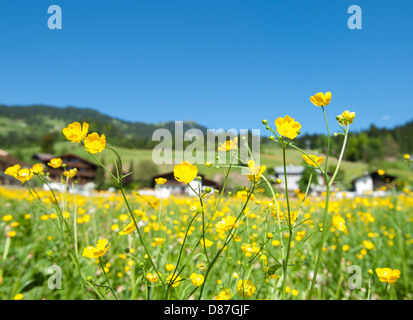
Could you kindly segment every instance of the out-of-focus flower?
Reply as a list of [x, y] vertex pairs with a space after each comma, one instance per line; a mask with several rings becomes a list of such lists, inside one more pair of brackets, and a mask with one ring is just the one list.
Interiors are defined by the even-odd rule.
[[250, 298], [254, 293], [256, 289], [255, 284], [254, 286], [251, 280], [239, 280], [239, 281], [237, 284], [237, 292], [239, 296], [244, 297]]
[[224, 143], [220, 143], [219, 147], [216, 149], [219, 151], [228, 151], [236, 149], [238, 146], [238, 137], [234, 137], [234, 139], [232, 140], [227, 141]]
[[169, 272], [173, 271], [175, 269], [175, 265], [171, 264], [166, 264], [165, 266], [165, 270]]
[[252, 174], [247, 174], [247, 177], [251, 182], [258, 183], [261, 178], [262, 173], [266, 170], [266, 166], [265, 165], [261, 166], [256, 166], [255, 162], [254, 160], [250, 160], [248, 163], [248, 167], [251, 173]]
[[304, 155], [302, 155], [303, 158], [306, 163], [311, 166], [316, 167], [317, 167], [316, 163], [317, 163], [319, 167], [324, 160], [324, 157], [318, 157], [314, 155], [308, 155], [310, 156]]
[[34, 174], [40, 174], [44, 172], [44, 168], [42, 164], [40, 163], [36, 163], [38, 164], [34, 164], [32, 167], [32, 171], [33, 169]]
[[123, 230], [119, 232], [119, 235], [123, 235], [130, 234], [136, 229], [136, 226], [134, 222], [135, 221], [131, 221]]
[[7, 168], [7, 169], [3, 172], [7, 175], [14, 177], [16, 177], [18, 172], [21, 168], [21, 166], [17, 164]]
[[385, 170], [381, 169], [380, 169], [376, 172], [381, 176], [385, 175]]
[[167, 276], [169, 277], [166, 278], [166, 282], [173, 287], [177, 287], [181, 282], [182, 278], [174, 273], [171, 274]]
[[410, 155], [408, 154], [404, 154], [403, 157], [405, 160], [409, 160], [410, 159]]
[[201, 274], [192, 273], [189, 278], [190, 278], [191, 281], [193, 285], [198, 287], [199, 286], [203, 284], [204, 280], [204, 276]]
[[167, 179], [161, 177], [159, 178], [155, 178], [155, 183], [159, 185], [163, 185], [167, 180]]
[[63, 162], [61, 158], [54, 158], [50, 160], [47, 164], [48, 165], [51, 167], [56, 169], [57, 168], [61, 167], [61, 166]]
[[228, 300], [232, 298], [233, 294], [230, 293], [230, 288], [229, 290], [228, 288], [224, 290], [219, 292], [218, 295], [214, 296], [214, 299], [217, 300]]
[[375, 271], [381, 282], [385, 282], [390, 284], [394, 284], [400, 277], [400, 270], [397, 269], [393, 270], [390, 268], [377, 268]]
[[330, 103], [332, 95], [331, 92], [326, 92], [325, 94], [321, 92], [320, 92], [310, 97], [310, 101], [316, 106], [322, 107], [320, 106], [326, 106]]
[[180, 165], [175, 165], [174, 170], [174, 176], [177, 181], [186, 183], [187, 184], [192, 181], [197, 177], [198, 171], [197, 167], [189, 162], [188, 161], [184, 161], [179, 164]]
[[78, 171], [77, 168], [73, 168], [75, 169], [71, 169], [68, 171], [64, 171], [63, 174], [65, 177], [72, 178], [76, 175]]
[[15, 177], [18, 180], [23, 184], [25, 182], [29, 181], [33, 176], [33, 170], [31, 169], [20, 169]]
[[158, 281], [159, 279], [157, 274], [156, 273], [152, 274], [153, 273], [149, 273], [146, 275], [146, 279], [153, 283]]
[[345, 224], [345, 220], [339, 215], [341, 214], [335, 214], [332, 219], [332, 223], [335, 228], [341, 231], [346, 232], [347, 230], [347, 228]]
[[82, 126], [79, 122], [75, 122], [73, 123], [68, 125], [68, 127], [64, 128], [62, 131], [65, 136], [67, 140], [69, 140], [73, 143], [80, 143], [87, 135], [89, 128], [89, 124], [85, 122], [83, 124], [83, 128]]
[[290, 139], [295, 139], [299, 133], [301, 128], [301, 124], [296, 121], [292, 118], [290, 116], [286, 115], [284, 118], [280, 117], [276, 119], [275, 124], [277, 128], [277, 132], [282, 136], [286, 137]]
[[217, 232], [221, 233], [227, 231], [232, 228], [232, 227], [237, 228], [239, 224], [238, 225], [237, 219], [233, 216], [227, 216], [223, 218], [215, 225], [215, 227]]
[[203, 248], [204, 246], [207, 248], [212, 246], [214, 242], [208, 239], [205, 239], [205, 246], [204, 244], [204, 239], [202, 239], [201, 238], [200, 243]]
[[24, 296], [22, 296], [24, 295], [20, 293], [16, 295], [13, 299], [14, 300], [22, 300]]
[[341, 125], [345, 125], [345, 126], [353, 123], [355, 116], [355, 112], [351, 112], [347, 110], [348, 111], [344, 111], [340, 116], [339, 114], [336, 118]]
[[107, 252], [111, 245], [110, 243], [107, 247], [106, 245], [108, 244], [108, 240], [106, 239], [99, 239], [96, 248], [92, 246], [89, 246], [85, 248], [83, 252], [83, 256], [88, 258], [95, 259], [96, 259], [102, 256]]
[[103, 133], [100, 137], [98, 133], [95, 132], [90, 134], [84, 139], [84, 144], [85, 148], [88, 152], [93, 154], [101, 152], [106, 148], [106, 138], [104, 134]]

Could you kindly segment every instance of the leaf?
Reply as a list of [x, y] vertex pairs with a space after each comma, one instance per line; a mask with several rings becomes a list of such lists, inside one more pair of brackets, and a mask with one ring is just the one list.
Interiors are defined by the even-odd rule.
[[282, 267], [282, 266], [279, 262], [278, 264], [270, 266], [267, 271], [267, 274], [270, 276], [274, 274], [275, 274], [276, 271]]

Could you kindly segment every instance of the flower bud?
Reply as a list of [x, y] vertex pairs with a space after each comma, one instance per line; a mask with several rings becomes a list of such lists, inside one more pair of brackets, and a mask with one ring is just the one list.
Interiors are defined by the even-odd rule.
[[267, 125], [268, 122], [265, 118], [263, 121], [262, 119], [262, 124]]
[[205, 193], [209, 193], [213, 190], [209, 187], [206, 187], [205, 189]]
[[92, 276], [88, 276], [86, 279], [87, 282], [93, 283], [93, 281], [94, 281]]
[[275, 141], [275, 137], [274, 136], [270, 136], [269, 139], [271, 141]]

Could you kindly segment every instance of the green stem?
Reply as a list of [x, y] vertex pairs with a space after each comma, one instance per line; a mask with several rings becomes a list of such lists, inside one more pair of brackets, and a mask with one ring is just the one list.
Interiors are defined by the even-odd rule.
[[328, 158], [329, 158], [330, 150], [330, 134], [329, 127], [325, 111], [324, 106], [322, 106], [322, 108], [327, 129], [327, 144], [328, 144], [326, 157], [325, 164], [325, 172], [327, 172]]
[[319, 268], [321, 261], [326, 233], [327, 228], [326, 224], [329, 206], [330, 190], [330, 186], [331, 185], [327, 184], [326, 198], [324, 214], [323, 219], [323, 226], [322, 230], [321, 241], [319, 246], [317, 258], [313, 278], [311, 284], [310, 290], [308, 294], [308, 299], [311, 300]]
[[334, 173], [329, 183], [330, 187], [331, 186], [338, 172], [341, 165], [342, 160], [344, 153], [344, 152], [346, 145], [348, 136], [348, 132], [349, 126], [348, 124], [347, 127], [345, 131], [345, 136], [342, 147], [338, 162]]
[[116, 301], [117, 299], [117, 297], [111, 286], [110, 282], [108, 278], [102, 262], [101, 257], [99, 257], [99, 261], [103, 272], [105, 276], [106, 280], [108, 284], [108, 286], [112, 293]]
[[381, 300], [383, 300], [386, 294], [388, 288], [388, 284], [389, 284], [387, 281], [384, 292], [382, 296]]

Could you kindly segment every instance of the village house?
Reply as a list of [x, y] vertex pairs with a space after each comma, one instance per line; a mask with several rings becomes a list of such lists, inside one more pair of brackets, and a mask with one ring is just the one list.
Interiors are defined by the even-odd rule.
[[[175, 179], [173, 172], [169, 172], [163, 174], [154, 176], [152, 180], [154, 184], [151, 186], [155, 189], [156, 184], [155, 179], [159, 178], [163, 178], [167, 180], [164, 184], [157, 186], [157, 190], [158, 196], [163, 197], [167, 197], [171, 195], [186, 195], [195, 196], [194, 191], [188, 186], [185, 183], [179, 182]], [[196, 180], [196, 179], [188, 184], [198, 193], [200, 188], [203, 193], [206, 187], [210, 187], [212, 192], [219, 188], [219, 184], [213, 180], [205, 178], [204, 174], [197, 174], [202, 178], [201, 181]]]
[[391, 175], [385, 174], [380, 175], [376, 170], [375, 172], [365, 173], [363, 176], [353, 179], [352, 184], [352, 188], [355, 193], [360, 195], [367, 192], [372, 192], [388, 184], [393, 182], [397, 177]]
[[20, 160], [12, 156], [7, 152], [3, 150], [0, 149], [0, 185], [20, 185], [21, 183], [17, 180], [12, 177], [5, 174], [4, 173], [5, 170], [9, 167], [18, 164], [23, 168], [24, 167], [29, 167], [27, 164]]
[[[305, 166], [297, 166], [292, 164], [286, 166], [287, 184], [287, 188], [289, 192], [292, 192], [299, 189], [299, 183], [302, 177], [305, 170]], [[317, 173], [318, 184], [312, 184], [311, 189], [311, 193], [320, 193], [326, 190], [326, 183], [325, 178], [319, 169], [315, 169]], [[285, 179], [284, 169], [283, 165], [278, 167], [274, 167], [275, 176], [272, 178], [281, 180], [281, 184], [278, 185], [278, 188], [283, 191], [285, 191], [285, 184], [286, 186]]]
[[54, 181], [60, 181], [60, 178], [63, 172], [63, 168], [59, 168], [55, 169], [46, 164], [53, 158], [61, 158], [64, 164], [66, 164], [66, 170], [68, 170], [76, 168], [78, 171], [76, 175], [76, 179], [80, 185], [83, 185], [92, 182], [94, 182], [98, 166], [97, 165], [78, 156], [70, 153], [57, 156], [51, 154], [43, 153], [35, 153], [32, 158], [43, 163], [46, 171], [50, 173], [50, 178]]

